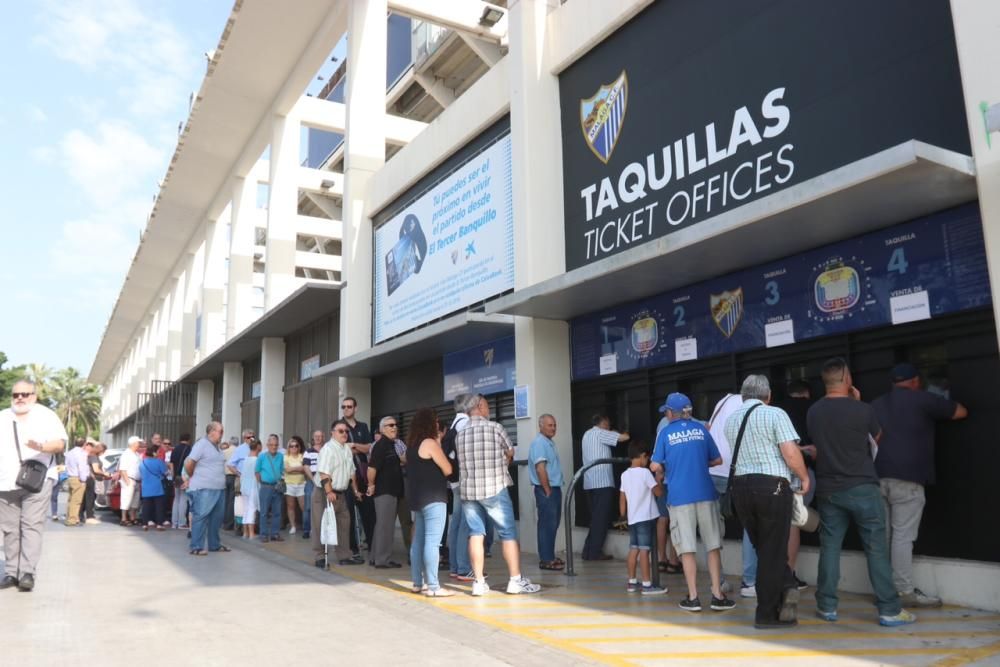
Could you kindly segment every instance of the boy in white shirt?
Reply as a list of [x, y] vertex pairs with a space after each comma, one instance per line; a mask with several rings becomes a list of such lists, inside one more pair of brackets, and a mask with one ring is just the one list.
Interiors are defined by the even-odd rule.
[[[654, 498], [663, 494], [663, 487], [649, 470], [650, 453], [647, 444], [634, 440], [629, 446], [629, 456], [631, 460], [631, 467], [622, 474], [619, 500], [620, 514], [627, 517], [629, 527], [630, 547], [627, 559], [628, 575], [627, 593], [640, 592], [644, 595], [665, 594], [668, 588], [653, 585], [651, 579], [650, 551], [655, 543], [656, 523], [660, 515]], [[641, 569], [642, 579], [641, 588], [636, 577], [637, 563]]]

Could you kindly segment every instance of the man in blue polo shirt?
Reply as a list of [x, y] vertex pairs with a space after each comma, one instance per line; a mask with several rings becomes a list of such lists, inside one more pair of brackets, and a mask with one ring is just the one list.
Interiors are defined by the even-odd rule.
[[694, 612], [702, 611], [696, 584], [697, 571], [696, 552], [699, 531], [706, 549], [712, 590], [711, 609], [721, 611], [732, 609], [736, 604], [727, 598], [721, 588], [721, 550], [724, 530], [717, 505], [718, 495], [708, 471], [710, 467], [721, 463], [721, 454], [707, 429], [700, 423], [688, 417], [686, 411], [691, 408], [691, 400], [682, 393], [672, 393], [665, 399], [666, 415], [670, 423], [658, 434], [650, 468], [655, 473], [666, 472], [671, 535], [674, 546], [681, 559], [689, 595], [678, 604], [684, 610]]

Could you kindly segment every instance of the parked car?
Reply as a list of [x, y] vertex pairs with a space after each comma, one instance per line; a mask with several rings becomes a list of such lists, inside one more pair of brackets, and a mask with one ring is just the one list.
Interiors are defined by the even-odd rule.
[[117, 473], [120, 454], [114, 456], [114, 459], [110, 462], [103, 465], [105, 472], [112, 476], [109, 479], [96, 482], [95, 490], [96, 492], [95, 507], [103, 510], [120, 511], [120, 486]]

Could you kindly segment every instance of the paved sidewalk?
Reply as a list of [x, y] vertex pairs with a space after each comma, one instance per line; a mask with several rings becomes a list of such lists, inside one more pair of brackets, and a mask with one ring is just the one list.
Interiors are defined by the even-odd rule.
[[13, 589], [0, 591], [0, 664], [36, 666], [63, 665], [80, 660], [106, 667], [206, 666], [341, 665], [472, 665], [490, 667], [505, 665], [555, 666], [581, 664], [579, 659], [552, 648], [428, 606], [415, 596], [404, 597], [301, 564], [257, 547], [199, 557], [188, 556], [184, 531], [144, 532], [138, 528], [120, 528], [106, 514], [102, 525], [69, 528], [51, 521], [46, 527], [43, 555], [34, 593], [21, 593]]

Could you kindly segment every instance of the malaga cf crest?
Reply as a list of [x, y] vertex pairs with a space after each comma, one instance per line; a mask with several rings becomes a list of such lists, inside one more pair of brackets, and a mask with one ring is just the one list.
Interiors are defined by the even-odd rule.
[[599, 88], [591, 98], [581, 100], [580, 107], [581, 126], [585, 140], [592, 151], [602, 162], [607, 163], [612, 154], [622, 129], [627, 107], [628, 85], [626, 73], [624, 69], [616, 80]]
[[725, 336], [729, 338], [733, 335], [743, 315], [743, 292], [741, 288], [725, 291], [720, 294], [710, 294], [710, 308], [712, 317], [715, 323]]

